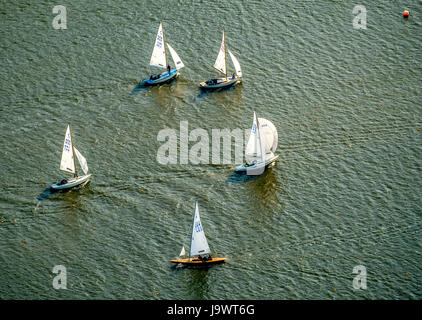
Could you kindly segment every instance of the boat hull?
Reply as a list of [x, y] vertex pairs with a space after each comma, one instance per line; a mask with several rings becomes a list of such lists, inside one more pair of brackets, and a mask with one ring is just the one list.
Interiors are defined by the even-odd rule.
[[200, 88], [204, 90], [213, 90], [220, 89], [229, 88], [241, 82], [240, 78], [234, 77], [236, 78], [230, 78], [227, 80], [224, 78], [213, 79], [206, 81], [201, 82], [200, 84]]
[[204, 261], [198, 258], [186, 258], [184, 259], [177, 259], [171, 260], [169, 261], [176, 264], [180, 264], [185, 266], [196, 267], [201, 267], [218, 264], [226, 262], [226, 258], [212, 258], [209, 260]]
[[[177, 69], [174, 69], [170, 71], [170, 73], [167, 71], [160, 74], [153, 75], [149, 78], [143, 81], [144, 85], [148, 86], [152, 86], [157, 85], [168, 83], [174, 80], [178, 77], [180, 73]], [[159, 78], [156, 77], [159, 76]]]
[[247, 166], [246, 163], [243, 164], [239, 166], [234, 169], [235, 173], [253, 175], [258, 175], [262, 173], [271, 163], [275, 162], [278, 157], [278, 155], [274, 155], [274, 156], [270, 158], [265, 161], [265, 164], [261, 162], [262, 163], [255, 163], [257, 164]]
[[83, 184], [88, 182], [92, 174], [88, 174], [88, 175], [81, 176], [76, 178], [73, 178], [66, 183], [60, 185], [56, 183], [50, 186], [51, 189], [59, 191], [60, 190], [68, 190], [79, 186]]

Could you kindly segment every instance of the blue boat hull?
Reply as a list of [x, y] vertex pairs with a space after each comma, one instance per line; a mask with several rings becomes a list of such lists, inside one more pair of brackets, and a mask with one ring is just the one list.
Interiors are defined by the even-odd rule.
[[160, 74], [151, 75], [151, 77], [147, 79], [143, 80], [143, 84], [147, 86], [161, 85], [162, 84], [168, 83], [174, 80], [178, 77], [179, 73], [178, 69], [174, 69], [170, 71], [170, 73], [166, 71]]

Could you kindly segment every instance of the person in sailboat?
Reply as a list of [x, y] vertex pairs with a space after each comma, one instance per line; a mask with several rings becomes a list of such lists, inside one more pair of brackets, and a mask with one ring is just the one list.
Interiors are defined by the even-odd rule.
[[61, 180], [61, 181], [56, 184], [58, 185], [63, 185], [69, 182], [65, 179]]
[[211, 260], [211, 255], [207, 255], [205, 256], [199, 255], [198, 258], [203, 262], [205, 262]]
[[167, 65], [167, 70], [170, 75], [171, 68], [170, 64]]
[[256, 164], [256, 160], [254, 160], [251, 162], [246, 161], [245, 166], [246, 167], [252, 166]]

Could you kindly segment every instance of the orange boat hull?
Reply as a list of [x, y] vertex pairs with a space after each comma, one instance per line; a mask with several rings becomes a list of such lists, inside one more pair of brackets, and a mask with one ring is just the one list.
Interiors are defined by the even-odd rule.
[[204, 261], [199, 259], [200, 258], [187, 258], [185, 259], [180, 259], [170, 260], [170, 262], [178, 264], [182, 264], [188, 266], [206, 266], [215, 264], [224, 263], [226, 260], [226, 258], [213, 258], [209, 260]]

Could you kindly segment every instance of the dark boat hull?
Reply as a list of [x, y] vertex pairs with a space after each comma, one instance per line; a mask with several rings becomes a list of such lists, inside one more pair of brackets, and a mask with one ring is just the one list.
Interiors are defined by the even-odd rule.
[[241, 79], [237, 77], [232, 78], [224, 79], [226, 78], [213, 79], [206, 81], [201, 82], [200, 84], [200, 88], [204, 90], [213, 90], [229, 88], [241, 82]]

